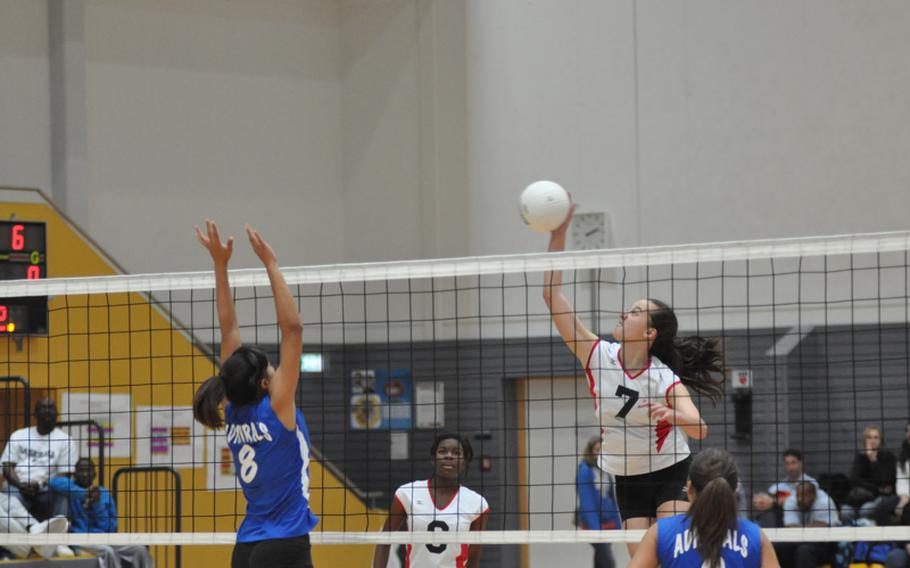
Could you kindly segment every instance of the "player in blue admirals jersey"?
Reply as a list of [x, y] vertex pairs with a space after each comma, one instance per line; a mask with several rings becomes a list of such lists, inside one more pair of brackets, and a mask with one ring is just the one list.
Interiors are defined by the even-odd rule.
[[[195, 419], [212, 429], [225, 426], [227, 441], [233, 455], [235, 469], [247, 503], [246, 515], [238, 532], [232, 559], [232, 568], [312, 567], [309, 534], [318, 521], [309, 508], [309, 435], [303, 415], [295, 406], [295, 394], [299, 378], [299, 362], [302, 349], [302, 323], [294, 299], [280, 271], [275, 253], [258, 232], [247, 224], [246, 231], [253, 249], [266, 268], [275, 301], [278, 325], [281, 334], [279, 367], [274, 369], [261, 349], [243, 346], [228, 279], [228, 263], [233, 249], [233, 237], [223, 244], [214, 221], [206, 220], [206, 234], [196, 227], [196, 237], [209, 252], [214, 262], [216, 285], [216, 301], [221, 331], [221, 372], [204, 382], [196, 392], [193, 404]], [[223, 419], [219, 409], [226, 398]]]
[[686, 513], [661, 519], [647, 531], [630, 563], [628, 568], [764, 568], [780, 567], [772, 544], [755, 523], [738, 518], [735, 493], [738, 482], [738, 472], [733, 458], [722, 449], [706, 448], [695, 457], [690, 467], [687, 491], [691, 505]]

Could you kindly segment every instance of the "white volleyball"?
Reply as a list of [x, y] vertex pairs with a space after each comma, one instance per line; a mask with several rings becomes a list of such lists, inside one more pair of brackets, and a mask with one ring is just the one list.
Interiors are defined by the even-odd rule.
[[520, 197], [520, 212], [523, 220], [531, 229], [540, 232], [551, 232], [562, 224], [568, 216], [571, 206], [571, 200], [567, 191], [557, 183], [545, 180], [541, 180], [530, 184], [525, 188]]

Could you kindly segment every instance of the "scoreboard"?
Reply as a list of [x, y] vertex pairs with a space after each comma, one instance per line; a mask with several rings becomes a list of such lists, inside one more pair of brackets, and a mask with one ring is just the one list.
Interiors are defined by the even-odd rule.
[[[46, 239], [46, 226], [44, 222], [5, 221], [0, 221], [0, 280], [16, 280], [21, 279], [36, 280], [46, 278], [47, 272]], [[0, 298], [0, 335], [36, 335], [47, 334], [48, 317], [47, 296], [39, 297], [20, 297]]]

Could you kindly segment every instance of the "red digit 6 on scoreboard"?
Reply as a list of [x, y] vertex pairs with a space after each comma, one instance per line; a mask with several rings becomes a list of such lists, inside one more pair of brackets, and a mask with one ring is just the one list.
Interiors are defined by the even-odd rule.
[[13, 225], [11, 235], [11, 245], [12, 249], [16, 251], [20, 251], [24, 249], [25, 243], [25, 239], [22, 233], [24, 230], [24, 225], [20, 224], [15, 224], [17, 225]]

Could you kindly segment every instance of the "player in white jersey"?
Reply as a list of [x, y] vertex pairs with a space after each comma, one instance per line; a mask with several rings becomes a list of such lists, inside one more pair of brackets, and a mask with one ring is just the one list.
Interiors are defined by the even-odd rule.
[[[625, 529], [646, 529], [659, 518], [685, 511], [688, 506], [684, 491], [690, 456], [687, 438], [704, 439], [708, 430], [688, 392], [691, 388], [716, 400], [722, 396], [723, 379], [714, 379], [711, 373], [723, 373], [722, 358], [717, 339], [677, 336], [678, 323], [672, 308], [656, 299], [639, 299], [622, 315], [613, 332], [614, 342], [602, 340], [584, 326], [561, 290], [562, 276], [560, 272], [546, 272], [544, 284], [544, 299], [561, 337], [584, 366], [602, 434], [602, 445], [599, 466], [616, 477], [617, 500]], [[565, 222], [551, 234], [549, 251], [564, 251], [567, 230], [572, 218], [571, 211]], [[635, 544], [629, 544], [630, 552], [634, 554]]]
[[[384, 530], [389, 531], [404, 530], [414, 532], [435, 531], [456, 532], [485, 530], [490, 507], [484, 497], [461, 484], [461, 480], [474, 452], [468, 440], [452, 433], [445, 433], [437, 436], [431, 449], [434, 472], [433, 478], [406, 483], [397, 489]], [[408, 544], [406, 550], [406, 568], [477, 568], [481, 551], [479, 545], [455, 544]], [[374, 557], [373, 568], [386, 568], [390, 545], [378, 545]]]

